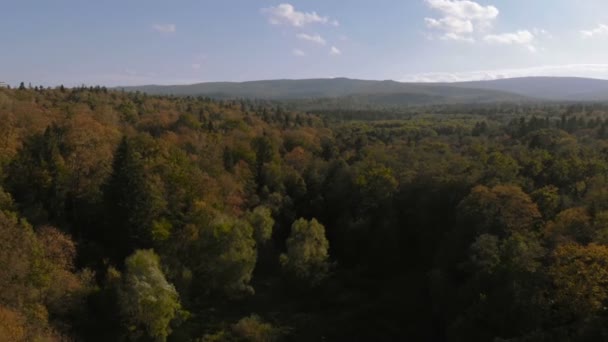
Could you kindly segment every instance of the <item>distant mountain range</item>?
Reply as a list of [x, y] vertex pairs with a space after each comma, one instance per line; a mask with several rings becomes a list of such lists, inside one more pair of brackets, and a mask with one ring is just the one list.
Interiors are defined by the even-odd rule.
[[326, 99], [342, 100], [354, 103], [380, 105], [408, 105], [509, 102], [552, 101], [608, 101], [608, 80], [564, 77], [527, 77], [484, 81], [449, 83], [405, 83], [393, 81], [376, 81], [341, 78], [324, 79], [276, 80], [241, 82], [216, 82], [187, 85], [152, 85], [128, 87], [118, 87], [127, 91], [139, 91], [154, 95], [206, 96], [225, 99], [232, 98], [250, 98], [272, 100], [303, 100]]
[[538, 99], [560, 101], [608, 101], [608, 80], [570, 77], [526, 77], [522, 78], [512, 78], [487, 81], [480, 81], [456, 83], [451, 84], [452, 86], [490, 90], [512, 93]]

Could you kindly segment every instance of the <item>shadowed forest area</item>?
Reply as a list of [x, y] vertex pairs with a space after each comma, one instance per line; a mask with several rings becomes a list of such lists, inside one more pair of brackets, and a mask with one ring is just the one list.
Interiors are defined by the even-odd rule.
[[[446, 105], [390, 108], [306, 110], [294, 103], [148, 95], [96, 87], [64, 88], [0, 89], [0, 341], [596, 341], [608, 339], [608, 108], [607, 104], [511, 104]], [[328, 100], [306, 101], [306, 107], [324, 106]]]

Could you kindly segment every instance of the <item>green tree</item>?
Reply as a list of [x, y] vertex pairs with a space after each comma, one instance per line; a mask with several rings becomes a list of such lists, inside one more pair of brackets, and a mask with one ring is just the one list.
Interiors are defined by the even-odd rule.
[[4, 191], [4, 190], [0, 185], [0, 211], [14, 211], [14, 205], [13, 200], [10, 194]]
[[[26, 336], [24, 340], [33, 341], [60, 340], [57, 336], [48, 336], [53, 335], [49, 320], [52, 316], [53, 322], [60, 323], [64, 329], [76, 323], [82, 313], [80, 309], [84, 306], [87, 293], [87, 283], [90, 279], [90, 271], [75, 275], [73, 264], [76, 251], [74, 242], [66, 235], [53, 228], [41, 227], [36, 231], [24, 220], [9, 212], [0, 210], [0, 249], [0, 316], [5, 308], [13, 313], [13, 319], [22, 318]], [[6, 332], [7, 327], [0, 323], [0, 341]]]
[[265, 135], [260, 137], [253, 139], [251, 144], [256, 156], [255, 168], [255, 172], [256, 182], [258, 186], [258, 191], [266, 185], [265, 181], [267, 177], [264, 168], [265, 165], [272, 162], [275, 158], [276, 154], [276, 149], [272, 141], [268, 136]]
[[381, 165], [370, 165], [365, 167], [357, 177], [355, 183], [359, 190], [361, 198], [361, 206], [366, 209], [379, 207], [386, 203], [390, 199], [397, 189], [398, 183], [393, 175], [393, 171], [389, 168]]
[[476, 234], [488, 233], [500, 236], [516, 231], [527, 231], [535, 228], [540, 221], [541, 215], [536, 204], [532, 200], [529, 196], [518, 187], [512, 186], [499, 185], [492, 188], [481, 186], [476, 186], [466, 198], [460, 203], [458, 207], [463, 224], [472, 228]]
[[254, 314], [241, 319], [231, 327], [232, 333], [234, 335], [240, 340], [252, 342], [270, 342], [277, 341], [281, 334], [281, 329], [274, 327], [269, 323], [265, 322], [257, 315]]
[[171, 323], [182, 312], [178, 294], [173, 285], [168, 282], [161, 269], [159, 257], [151, 250], [138, 250], [125, 260], [125, 272], [119, 290], [119, 304], [122, 315], [128, 325], [129, 332], [136, 338], [146, 336], [155, 341], [165, 341], [171, 332]]
[[159, 232], [159, 228], [166, 232], [166, 221], [161, 220], [161, 215], [164, 211], [166, 204], [162, 192], [161, 180], [147, 172], [145, 155], [148, 151], [141, 151], [135, 140], [125, 137], [121, 142], [115, 154], [112, 173], [105, 188], [104, 194], [106, 206], [106, 216], [108, 220], [108, 232], [104, 232], [102, 239], [105, 240], [106, 245], [117, 253], [117, 259], [122, 258], [138, 248], [148, 248], [153, 247], [156, 237], [160, 236], [164, 239], [166, 234]]
[[493, 152], [488, 157], [485, 163], [486, 167], [486, 178], [489, 183], [515, 183], [519, 170], [519, 166], [516, 160], [511, 157], [500, 152]]
[[0, 304], [19, 308], [20, 305], [30, 305], [35, 302], [35, 297], [39, 291], [47, 285], [47, 277], [41, 265], [43, 251], [38, 243], [32, 227], [24, 220], [19, 220], [16, 214], [0, 211], [0, 233], [3, 237], [0, 241], [0, 275]]
[[[492, 235], [484, 234], [478, 237], [471, 247], [470, 272], [469, 276], [462, 286], [457, 289], [453, 298], [454, 309], [444, 308], [447, 312], [453, 311], [457, 315], [448, 329], [448, 339], [461, 341], [474, 340], [492, 340], [498, 336], [508, 338], [517, 336], [523, 332], [534, 331], [542, 321], [547, 307], [542, 299], [545, 289], [543, 289], [544, 279], [541, 270], [541, 262], [546, 253], [536, 235], [514, 232], [510, 236], [500, 239]], [[465, 268], [467, 264], [462, 263], [460, 267]], [[444, 284], [446, 291], [450, 287]], [[503, 322], [510, 322], [506, 326]]]
[[555, 186], [549, 185], [536, 190], [530, 195], [537, 204], [545, 220], [552, 219], [557, 213], [559, 209], [561, 200], [559, 193], [559, 189]]
[[252, 211], [247, 213], [247, 220], [252, 227], [253, 227], [255, 240], [258, 246], [262, 246], [272, 237], [273, 227], [275, 222], [272, 216], [272, 212], [269, 208], [262, 206], [258, 206]]
[[475, 267], [482, 272], [489, 274], [493, 274], [500, 264], [501, 258], [500, 241], [496, 236], [488, 234], [481, 234], [471, 246], [471, 260]]
[[194, 275], [195, 283], [199, 291], [206, 295], [215, 294], [223, 294], [229, 297], [237, 297], [253, 294], [254, 290], [249, 284], [257, 259], [256, 243], [253, 236], [254, 232], [250, 224], [245, 221], [223, 215], [217, 215], [209, 222], [206, 216], [201, 213], [200, 221], [195, 223], [194, 228], [198, 238], [192, 243], [190, 267]]
[[8, 187], [15, 199], [21, 206], [27, 219], [34, 224], [39, 224], [47, 222], [60, 223], [65, 223], [65, 206], [68, 192], [66, 163], [64, 158], [68, 153], [69, 148], [65, 142], [66, 129], [54, 124], [46, 128], [43, 134], [36, 134], [27, 139], [22, 149], [10, 165], [8, 173], [9, 178]]
[[289, 237], [286, 242], [287, 252], [279, 257], [282, 266], [286, 272], [297, 279], [304, 281], [309, 285], [313, 286], [317, 285], [328, 276], [329, 268], [329, 243], [325, 235], [325, 227], [315, 219], [308, 221], [302, 218], [293, 223]]

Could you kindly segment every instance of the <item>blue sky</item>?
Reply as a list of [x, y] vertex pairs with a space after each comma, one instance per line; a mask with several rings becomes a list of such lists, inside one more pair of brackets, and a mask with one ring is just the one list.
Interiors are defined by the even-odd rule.
[[211, 81], [238, 81], [285, 78], [341, 77], [411, 81], [451, 81], [537, 75], [608, 78], [608, 0], [487, 0], [470, 1], [448, 0], [300, 0], [271, 1], [261, 0], [106, 0], [102, 1], [84, 0], [0, 0], [0, 80], [15, 85], [22, 81], [46, 85], [96, 85], [175, 84]]

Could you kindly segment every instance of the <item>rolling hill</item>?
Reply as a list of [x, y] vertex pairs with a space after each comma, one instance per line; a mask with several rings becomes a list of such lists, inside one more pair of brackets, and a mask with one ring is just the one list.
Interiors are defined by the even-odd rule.
[[153, 85], [130, 87], [119, 87], [127, 91], [139, 91], [151, 94], [167, 94], [185, 96], [189, 95], [194, 96], [202, 95], [217, 98], [251, 98], [273, 100], [296, 100], [325, 99], [329, 98], [378, 104], [383, 103], [394, 105], [414, 105], [440, 103], [494, 102], [501, 101], [526, 101], [526, 97], [501, 91], [489, 89], [473, 89], [465, 87], [456, 87], [444, 84], [406, 83], [391, 81], [380, 81], [358, 80], [342, 78], [332, 79], [276, 80], [241, 82], [243, 83], [230, 82], [203, 83], [188, 85], [177, 85], [165, 86]]
[[492, 90], [517, 94], [539, 99], [559, 101], [604, 101], [608, 100], [608, 80], [568, 77], [526, 77], [524, 78], [519, 78], [501, 79], [489, 81], [479, 81], [445, 84], [448, 85], [466, 88], [473, 88], [487, 90]]
[[127, 91], [137, 91], [159, 95], [197, 96], [202, 95], [220, 99], [237, 98], [250, 98], [272, 100], [292, 100], [333, 99], [350, 103], [360, 103], [364, 105], [385, 105], [392, 106], [440, 104], [544, 101], [608, 101], [608, 81], [596, 79], [560, 77], [528, 77], [519, 78], [453, 83], [405, 83], [387, 80], [383, 81], [360, 80], [344, 78], [291, 80], [273, 80], [242, 82], [216, 82], [187, 85], [150, 85], [130, 87], [118, 87]]

